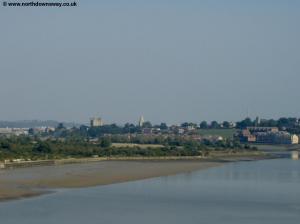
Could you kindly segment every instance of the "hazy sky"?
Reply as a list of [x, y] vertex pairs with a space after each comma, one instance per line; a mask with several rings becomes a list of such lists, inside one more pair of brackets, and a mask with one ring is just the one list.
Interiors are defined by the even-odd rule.
[[146, 119], [156, 123], [163, 121], [174, 123], [185, 121], [199, 122], [203, 120], [239, 120], [247, 115], [265, 117], [295, 116], [300, 117], [300, 95], [299, 91], [300, 75], [300, 1], [296, 0], [150, 0], [105, 0], [78, 0], [79, 6], [75, 8], [16, 8], [0, 7], [0, 120], [45, 119], [53, 119], [63, 121], [87, 122], [91, 116], [100, 115], [105, 121], [119, 123], [136, 122], [142, 113]]

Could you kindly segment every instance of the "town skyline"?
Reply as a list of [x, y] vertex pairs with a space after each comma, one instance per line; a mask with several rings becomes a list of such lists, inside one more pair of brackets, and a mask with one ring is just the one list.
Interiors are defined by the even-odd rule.
[[[142, 126], [144, 122], [149, 122], [153, 125], [157, 125], [162, 124], [179, 126], [185, 123], [195, 124], [199, 127], [202, 122], [206, 122], [208, 125], [214, 123], [222, 124], [227, 122], [233, 124], [243, 121], [247, 120], [252, 122], [256, 125], [253, 126], [267, 122], [273, 123], [277, 121], [287, 120], [291, 120], [295, 122], [300, 124], [300, 116], [298, 117], [289, 116], [285, 117], [284, 116], [277, 118], [270, 118], [264, 117], [262, 118], [258, 116], [252, 117], [247, 116], [241, 119], [229, 120], [217, 120], [215, 119], [211, 120], [199, 119], [196, 121], [184, 120], [180, 122], [170, 123], [163, 120], [159, 122], [154, 122], [146, 118], [141, 114], [136, 120], [132, 122], [128, 121], [124, 121], [119, 123], [112, 121], [107, 120], [102, 117], [98, 116], [92, 116], [83, 122], [77, 121], [66, 121], [49, 119], [43, 120], [39, 119], [23, 120], [6, 120], [0, 119], [0, 126], [5, 127], [4, 123], [8, 127], [12, 126], [10, 124], [15, 125], [21, 123], [25, 124], [29, 126], [33, 123], [44, 123], [48, 125], [39, 125], [44, 126], [54, 127], [61, 123], [61, 124], [65, 124], [69, 127], [84, 125], [89, 126], [102, 126], [115, 124], [118, 125], [123, 126], [127, 124], [132, 124], [138, 126]], [[37, 125], [32, 125], [35, 126]], [[273, 125], [268, 125], [271, 126]]]

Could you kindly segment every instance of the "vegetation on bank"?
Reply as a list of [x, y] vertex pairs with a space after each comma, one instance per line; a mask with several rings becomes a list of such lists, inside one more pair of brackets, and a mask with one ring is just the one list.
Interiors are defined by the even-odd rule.
[[[116, 142], [116, 140], [123, 140], [117, 137], [119, 136], [113, 136], [109, 137], [102, 137], [95, 141], [90, 141], [79, 138], [54, 139], [42, 140], [39, 138], [33, 137], [22, 137], [0, 138], [0, 160], [25, 159], [29, 159], [33, 160], [40, 159], [55, 159], [73, 157], [89, 157], [98, 156], [102, 157], [119, 156], [124, 156], [128, 157], [135, 156], [188, 156], [207, 156], [211, 151], [226, 150], [236, 151], [243, 150], [256, 150], [246, 145], [241, 145], [240, 143], [229, 140], [214, 142], [204, 141], [203, 143], [193, 140], [189, 140], [177, 137], [164, 139], [159, 137], [155, 138], [151, 138], [143, 136], [137, 136], [132, 139], [130, 143], [136, 143], [136, 145], [118, 145], [113, 146], [111, 142]], [[138, 144], [150, 144], [153, 146], [144, 147]], [[156, 143], [157, 147], [153, 147]]]

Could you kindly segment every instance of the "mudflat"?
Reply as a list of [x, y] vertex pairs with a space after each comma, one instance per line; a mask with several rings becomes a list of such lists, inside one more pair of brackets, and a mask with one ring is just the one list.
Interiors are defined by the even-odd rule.
[[86, 187], [100, 185], [104, 185], [123, 182], [162, 176], [172, 175], [185, 172], [189, 172], [218, 166], [223, 164], [222, 162], [200, 161], [104, 161], [100, 162], [49, 166], [34, 167], [18, 169], [0, 170], [0, 201], [12, 199], [35, 196], [46, 193], [56, 188], [71, 188]]

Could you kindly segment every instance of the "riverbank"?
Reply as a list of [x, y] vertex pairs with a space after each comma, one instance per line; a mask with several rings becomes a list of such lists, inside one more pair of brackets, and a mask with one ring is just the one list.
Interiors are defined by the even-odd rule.
[[180, 173], [205, 169], [222, 165], [226, 162], [262, 159], [266, 157], [252, 156], [248, 156], [233, 156], [224, 158], [216, 157], [208, 159], [164, 160], [155, 159], [133, 160], [112, 160], [82, 163], [76, 163], [76, 160], [72, 161], [72, 164], [49, 166], [30, 167], [19, 169], [6, 169], [0, 170], [0, 201], [35, 196], [43, 194], [58, 188], [71, 188], [86, 187], [111, 184], [162, 176], [173, 175]]

